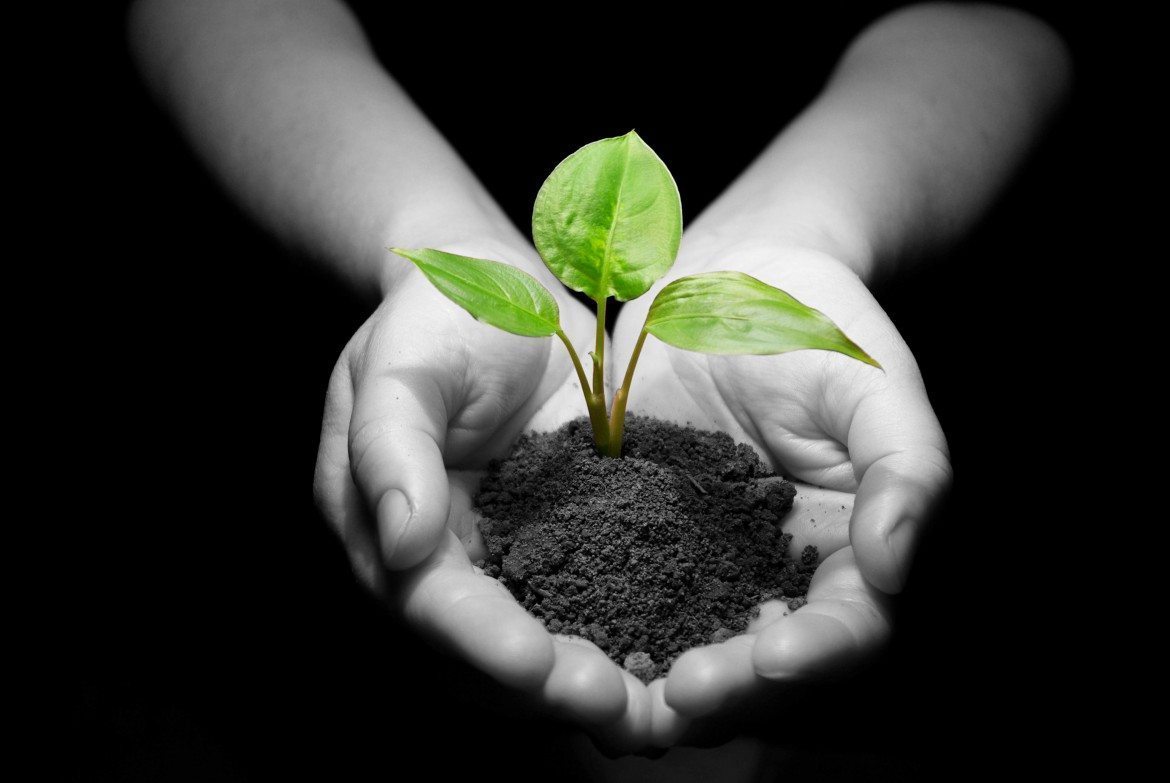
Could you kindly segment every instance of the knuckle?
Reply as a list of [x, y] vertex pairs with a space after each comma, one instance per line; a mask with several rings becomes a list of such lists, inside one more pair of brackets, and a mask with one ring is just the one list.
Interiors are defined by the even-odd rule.
[[393, 441], [398, 428], [395, 422], [385, 419], [374, 419], [358, 426], [350, 433], [348, 450], [351, 469], [356, 478], [365, 460], [383, 446]]
[[897, 477], [906, 482], [915, 484], [931, 491], [931, 494], [940, 494], [946, 491], [953, 481], [953, 469], [945, 446], [930, 444], [920, 448], [900, 453], [890, 460], [890, 468]]

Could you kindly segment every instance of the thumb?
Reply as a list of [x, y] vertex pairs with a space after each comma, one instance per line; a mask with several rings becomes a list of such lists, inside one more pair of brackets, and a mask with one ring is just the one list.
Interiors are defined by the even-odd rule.
[[442, 396], [431, 378], [422, 372], [393, 371], [364, 380], [356, 389], [349, 438], [350, 465], [354, 481], [376, 526], [383, 561], [388, 568], [398, 570], [416, 565], [432, 553], [441, 541], [446, 528], [450, 499], [442, 450], [447, 424], [447, 415]]
[[904, 585], [920, 533], [951, 484], [952, 472], [945, 439], [923, 389], [916, 388], [879, 394], [862, 401], [849, 430], [850, 450], [860, 477], [850, 528], [850, 537], [859, 567], [866, 580], [886, 593], [898, 593]]

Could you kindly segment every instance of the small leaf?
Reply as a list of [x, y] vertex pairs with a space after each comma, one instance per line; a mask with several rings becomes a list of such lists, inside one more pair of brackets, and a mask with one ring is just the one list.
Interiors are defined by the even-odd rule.
[[406, 250], [391, 247], [393, 252], [413, 262], [439, 291], [479, 320], [506, 331], [522, 336], [541, 337], [553, 335], [560, 330], [558, 305], [552, 295], [536, 278], [514, 267], [500, 262], [463, 256], [432, 249]]
[[633, 130], [624, 136], [604, 139], [582, 147], [559, 164], [544, 183], [536, 199], [532, 220], [534, 241], [547, 266], [567, 286], [598, 301], [612, 295], [622, 302], [640, 296], [673, 265], [679, 246], [682, 227], [681, 204], [677, 187], [667, 167]]
[[821, 349], [839, 352], [877, 367], [881, 366], [853, 342], [824, 314], [803, 304], [785, 292], [748, 275], [737, 272], [714, 272], [683, 277], [669, 284], [657, 295], [648, 312], [645, 329], [666, 343], [682, 349], [713, 354], [775, 354], [802, 349]]

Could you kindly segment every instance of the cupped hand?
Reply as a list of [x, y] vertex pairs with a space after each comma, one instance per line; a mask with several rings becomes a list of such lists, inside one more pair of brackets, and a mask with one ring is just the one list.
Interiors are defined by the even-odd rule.
[[625, 366], [654, 294], [671, 279], [701, 271], [738, 270], [783, 289], [829, 316], [849, 337], [883, 365], [881, 371], [837, 353], [809, 350], [773, 356], [713, 356], [678, 350], [649, 337], [642, 351], [630, 392], [629, 410], [725, 432], [754, 446], [775, 468], [798, 482], [797, 502], [785, 523], [795, 553], [808, 544], [816, 545], [823, 559], [811, 583], [806, 606], [792, 612], [775, 602], [765, 605], [747, 633], [720, 644], [691, 649], [677, 660], [666, 679], [652, 684], [652, 744], [665, 748], [679, 739], [694, 720], [748, 703], [784, 684], [843, 671], [873, 653], [890, 635], [889, 595], [902, 589], [917, 539], [935, 503], [950, 485], [951, 471], [946, 444], [913, 355], [879, 305], [853, 271], [823, 253], [773, 244], [747, 244], [702, 258], [688, 252], [685, 246], [675, 271], [642, 299], [625, 305], [614, 334], [616, 366]]
[[[649, 696], [646, 688], [587, 641], [552, 636], [497, 582], [472, 565], [478, 543], [472, 499], [480, 470], [490, 458], [504, 455], [522, 429], [550, 429], [585, 412], [584, 400], [566, 351], [555, 340], [515, 336], [478, 322], [440, 294], [412, 267], [398, 278], [391, 292], [345, 347], [329, 383], [315, 477], [317, 503], [344, 543], [359, 579], [399, 610], [421, 632], [502, 683], [530, 694], [537, 704], [588, 728], [599, 742], [616, 753], [641, 749], [649, 735]], [[483, 241], [442, 247], [448, 251], [511, 262], [542, 278], [551, 291], [564, 291], [546, 274], [530, 248]], [[591, 314], [566, 295], [559, 298], [562, 328], [578, 346], [591, 344], [594, 324]]]

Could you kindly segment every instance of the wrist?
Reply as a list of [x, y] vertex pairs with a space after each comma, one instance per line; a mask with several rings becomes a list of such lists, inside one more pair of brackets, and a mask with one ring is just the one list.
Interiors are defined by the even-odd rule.
[[762, 230], [738, 230], [735, 226], [711, 227], [697, 225], [684, 235], [679, 255], [679, 261], [675, 268], [677, 276], [709, 271], [730, 270], [748, 273], [767, 272], [773, 267], [837, 267], [847, 270], [867, 284], [875, 267], [874, 255], [868, 244], [858, 237], [844, 238], [841, 233], [795, 227], [767, 227]]
[[463, 255], [505, 262], [532, 273], [534, 251], [504, 216], [487, 216], [483, 211], [468, 205], [431, 210], [421, 204], [399, 212], [379, 234], [378, 246], [370, 251], [376, 254], [379, 289], [383, 299], [396, 288], [404, 276], [413, 274], [418, 271], [410, 261], [393, 253], [391, 247], [410, 249], [430, 248]]
[[713, 248], [750, 243], [805, 249], [835, 258], [865, 280], [869, 279], [875, 266], [880, 237], [874, 230], [883, 223], [848, 187], [844, 187], [812, 161], [792, 160], [793, 156], [778, 139], [757, 163], [701, 214], [688, 229], [683, 241], [691, 240], [697, 248]]
[[719, 271], [739, 271], [772, 283], [776, 278], [809, 273], [865, 280], [858, 270], [856, 258], [846, 261], [828, 245], [798, 240], [794, 237], [776, 237], [742, 236], [732, 239], [702, 234], [689, 241], [685, 238], [680, 250], [679, 259], [669, 278], [674, 279], [685, 275]]

